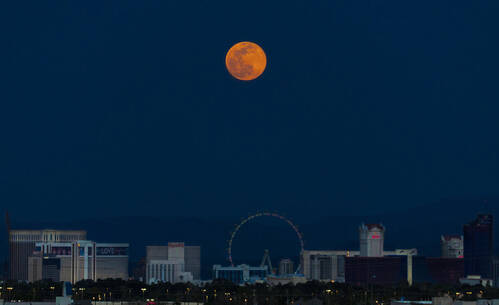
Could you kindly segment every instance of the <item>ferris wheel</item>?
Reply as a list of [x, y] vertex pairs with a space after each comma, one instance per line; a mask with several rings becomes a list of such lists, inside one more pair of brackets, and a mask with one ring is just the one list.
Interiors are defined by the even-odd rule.
[[[263, 217], [271, 217], [279, 219], [283, 221], [289, 225], [295, 232], [297, 236], [299, 243], [300, 249], [300, 253], [304, 251], [304, 244], [303, 237], [302, 233], [298, 230], [297, 226], [287, 218], [277, 213], [261, 212], [262, 213], [257, 213], [248, 217], [243, 220], [237, 225], [232, 233], [228, 243], [228, 259], [231, 266], [234, 266], [232, 254], [232, 245], [235, 238], [237, 234], [241, 227], [252, 220], [256, 218]], [[298, 267], [295, 273], [299, 272], [301, 266]], [[265, 254], [268, 255], [268, 250]], [[263, 265], [263, 260], [262, 263]]]

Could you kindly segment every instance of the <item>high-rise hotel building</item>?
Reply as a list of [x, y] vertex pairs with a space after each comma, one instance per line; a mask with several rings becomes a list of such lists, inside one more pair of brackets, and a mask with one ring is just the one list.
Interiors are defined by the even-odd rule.
[[86, 231], [53, 230], [10, 230], [9, 235], [10, 263], [9, 278], [13, 280], [28, 281], [28, 259], [34, 252], [37, 243], [60, 242], [64, 242], [69, 243], [86, 239]]
[[479, 214], [476, 219], [464, 225], [463, 229], [464, 241], [464, 255], [465, 275], [479, 275], [483, 278], [488, 279], [492, 279], [493, 273], [493, 252], [494, 248], [493, 243], [493, 216], [490, 214]]
[[385, 227], [381, 224], [362, 224], [359, 228], [360, 250], [360, 257], [384, 257], [384, 239]]

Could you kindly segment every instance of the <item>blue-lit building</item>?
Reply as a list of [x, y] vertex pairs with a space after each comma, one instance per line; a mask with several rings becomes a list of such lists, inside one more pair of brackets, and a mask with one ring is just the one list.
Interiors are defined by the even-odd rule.
[[224, 267], [220, 265], [213, 265], [213, 279], [223, 279], [228, 280], [236, 284], [252, 283], [253, 282], [265, 279], [269, 273], [267, 266], [256, 267], [252, 267], [248, 265], [243, 264], [243, 265]]
[[464, 261], [465, 275], [479, 275], [483, 278], [492, 279], [493, 275], [493, 216], [489, 214], [479, 214], [476, 219], [469, 223], [465, 224], [463, 228], [464, 242]]

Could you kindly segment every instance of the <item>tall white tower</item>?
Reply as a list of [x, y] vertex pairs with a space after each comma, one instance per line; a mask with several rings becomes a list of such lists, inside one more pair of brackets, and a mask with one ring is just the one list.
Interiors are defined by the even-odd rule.
[[363, 224], [359, 226], [360, 246], [360, 256], [365, 257], [383, 257], [384, 245], [384, 237], [385, 227], [381, 224]]

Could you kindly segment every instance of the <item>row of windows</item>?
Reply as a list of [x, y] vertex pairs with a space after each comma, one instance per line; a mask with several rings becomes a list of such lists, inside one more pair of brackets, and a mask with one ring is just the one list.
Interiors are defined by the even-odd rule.
[[81, 240], [85, 239], [85, 235], [75, 234], [47, 234], [43, 236], [43, 240], [46, 241], [72, 241]]
[[[156, 281], [167, 282], [172, 282], [176, 279], [174, 279], [175, 272], [175, 264], [148, 264], [147, 269], [148, 273], [147, 277], [150, 282], [154, 280]], [[183, 270], [183, 264], [179, 267]]]
[[73, 241], [86, 239], [84, 234], [42, 234], [44, 235], [38, 234], [33, 234], [15, 233], [11, 233], [10, 241], [30, 241], [34, 242], [41, 241]]
[[38, 241], [41, 239], [41, 235], [31, 234], [12, 234], [11, 237], [11, 241]]
[[217, 270], [215, 276], [215, 278], [224, 279], [228, 280], [236, 284], [241, 284], [244, 280], [243, 270]]

